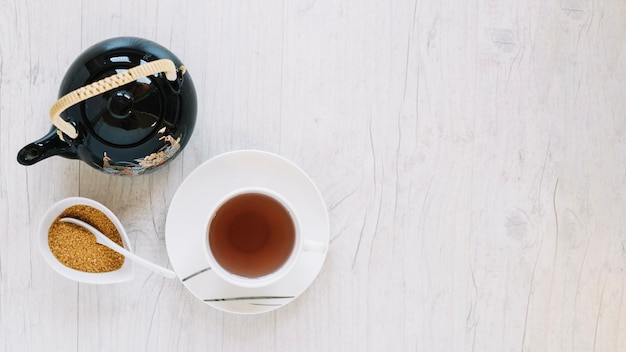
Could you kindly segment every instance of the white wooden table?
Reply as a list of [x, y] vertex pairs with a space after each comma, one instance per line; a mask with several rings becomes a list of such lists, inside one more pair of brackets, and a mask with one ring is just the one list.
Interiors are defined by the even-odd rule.
[[[224, 1], [0, 1], [0, 350], [12, 351], [625, 351], [626, 343], [626, 2], [606, 0], [514, 1]], [[39, 218], [56, 200], [77, 195], [98, 200], [111, 208], [127, 227], [137, 253], [168, 266], [164, 235], [167, 208], [178, 186], [193, 169], [216, 154], [239, 149], [258, 149], [280, 154], [301, 166], [318, 185], [329, 208], [332, 238], [326, 263], [311, 287], [291, 304], [265, 315], [243, 316], [223, 313], [195, 299], [178, 280], [166, 280], [139, 268], [130, 283], [106, 286], [78, 284], [61, 277], [45, 264], [34, 241]], [[122, 35], [140, 36], [163, 44], [183, 60], [194, 80], [199, 96], [199, 113], [195, 133], [182, 155], [157, 173], [133, 178], [110, 177], [78, 161], [54, 157], [27, 168], [15, 162], [17, 150], [49, 131], [48, 112], [68, 65], [85, 49], [100, 40]]]

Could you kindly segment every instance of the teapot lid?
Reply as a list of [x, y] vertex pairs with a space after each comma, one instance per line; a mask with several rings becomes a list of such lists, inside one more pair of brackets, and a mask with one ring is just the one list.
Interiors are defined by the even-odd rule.
[[[160, 129], [162, 120], [165, 115], [163, 110], [167, 107], [168, 90], [163, 88], [159, 77], [145, 77], [109, 92], [98, 95], [86, 101], [81, 112], [82, 118], [91, 134], [98, 137], [104, 142], [120, 146], [126, 146], [139, 143], [154, 134], [156, 129]], [[102, 78], [110, 74], [109, 69], [101, 72]], [[114, 68], [116, 73], [124, 68]]]

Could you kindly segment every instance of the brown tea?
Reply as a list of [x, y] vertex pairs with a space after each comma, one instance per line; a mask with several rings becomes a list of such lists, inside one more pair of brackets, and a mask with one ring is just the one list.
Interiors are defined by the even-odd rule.
[[264, 276], [272, 273], [279, 269], [289, 258], [293, 250], [295, 242], [295, 225], [288, 211], [281, 203], [269, 196], [257, 193], [245, 193], [234, 197], [226, 201], [215, 213], [208, 230], [209, 247], [216, 261], [226, 270], [233, 274], [245, 277], [254, 278]]

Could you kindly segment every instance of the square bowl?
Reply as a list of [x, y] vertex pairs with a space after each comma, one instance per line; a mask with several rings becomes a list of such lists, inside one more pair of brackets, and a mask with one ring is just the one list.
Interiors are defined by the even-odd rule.
[[60, 262], [53, 254], [48, 243], [48, 230], [59, 215], [68, 208], [75, 205], [84, 205], [92, 207], [104, 213], [111, 221], [114, 224], [122, 239], [123, 247], [132, 252], [132, 248], [127, 234], [118, 218], [104, 205], [94, 200], [82, 197], [72, 197], [63, 199], [51, 206], [42, 218], [37, 232], [40, 252], [44, 259], [56, 272], [69, 279], [80, 282], [94, 284], [108, 284], [126, 282], [131, 280], [134, 276], [134, 269], [132, 260], [125, 259], [123, 265], [117, 270], [106, 272], [96, 273], [80, 271], [69, 267]]

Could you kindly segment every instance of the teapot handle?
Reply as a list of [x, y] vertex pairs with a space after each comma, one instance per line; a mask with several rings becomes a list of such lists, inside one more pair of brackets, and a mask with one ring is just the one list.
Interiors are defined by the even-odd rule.
[[[65, 95], [55, 102], [50, 110], [50, 118], [54, 126], [74, 140], [78, 135], [76, 128], [72, 124], [62, 119], [59, 115], [66, 109], [80, 102], [88, 99], [92, 97], [132, 82], [140, 78], [156, 74], [161, 72], [165, 72], [166, 78], [170, 81], [175, 81], [177, 78], [177, 70], [175, 65], [170, 59], [160, 59], [136, 66], [125, 71], [105, 78], [77, 89]], [[185, 73], [185, 67], [181, 65], [181, 71]]]

